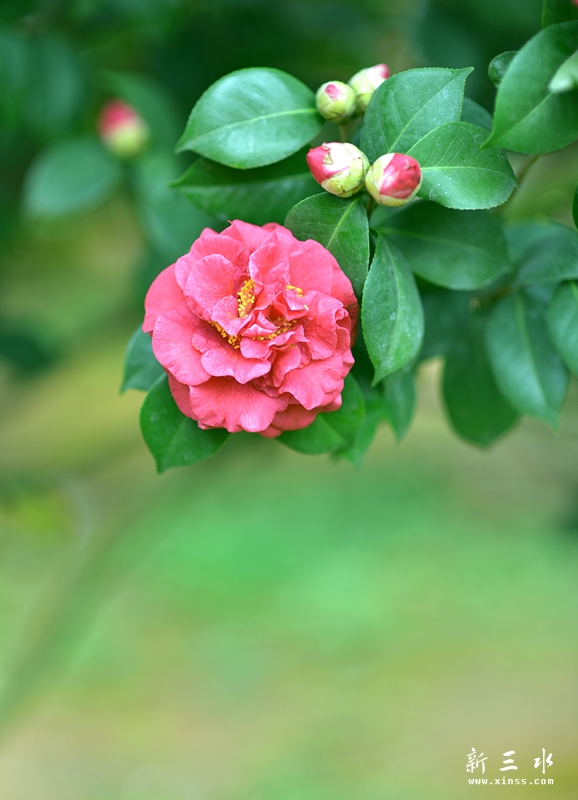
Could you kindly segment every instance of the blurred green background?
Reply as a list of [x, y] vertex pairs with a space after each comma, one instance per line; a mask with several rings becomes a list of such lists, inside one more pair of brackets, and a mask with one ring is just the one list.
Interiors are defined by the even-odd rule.
[[[7, 800], [456, 800], [489, 790], [467, 784], [466, 757], [473, 747], [488, 756], [486, 777], [497, 778], [505, 750], [516, 750], [517, 778], [542, 777], [532, 764], [543, 748], [553, 753], [555, 786], [500, 787], [507, 796], [575, 799], [578, 786], [577, 742], [578, 390], [573, 384], [558, 435], [529, 420], [487, 454], [462, 443], [450, 432], [438, 399], [439, 363], [429, 363], [419, 372], [419, 413], [407, 439], [397, 446], [388, 430], [382, 430], [361, 468], [298, 455], [271, 441], [236, 435], [211, 462], [157, 476], [138, 430], [139, 392], [119, 393], [124, 346], [142, 315], [142, 297], [153, 276], [188, 247], [208, 219], [165, 187], [186, 165], [171, 149], [197, 96], [216, 78], [238, 67], [268, 65], [289, 71], [313, 87], [384, 59], [394, 71], [420, 65], [476, 66], [467, 93], [490, 108], [494, 92], [484, 70], [496, 53], [517, 48], [540, 28], [540, 0], [437, 0], [194, 0], [2, 0], [0, 29], [0, 256], [0, 798]], [[139, 98], [155, 121], [150, 151], [132, 162], [116, 164], [109, 190], [67, 214], [39, 213], [26, 188], [38, 161], [70, 138], [94, 136], [101, 105], [118, 94]], [[566, 222], [578, 172], [577, 147], [540, 159], [508, 212], [510, 219], [545, 213]]]

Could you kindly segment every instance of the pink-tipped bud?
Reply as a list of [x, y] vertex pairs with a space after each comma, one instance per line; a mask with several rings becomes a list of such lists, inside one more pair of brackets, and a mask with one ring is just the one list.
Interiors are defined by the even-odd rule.
[[107, 148], [120, 157], [130, 157], [142, 152], [149, 139], [149, 129], [145, 121], [132, 107], [119, 99], [111, 101], [104, 106], [99, 116], [98, 125], [100, 136]]
[[362, 189], [366, 173], [369, 168], [369, 162], [366, 156], [353, 144], [335, 142], [333, 143], [325, 143], [318, 147], [310, 149], [307, 155], [307, 163], [315, 180], [327, 191], [337, 196], [347, 198]]
[[379, 205], [392, 206], [401, 206], [412, 200], [419, 190], [422, 179], [420, 165], [415, 159], [408, 155], [396, 153], [389, 153], [378, 158], [368, 171], [365, 182], [366, 188]]
[[348, 85], [339, 81], [332, 81], [323, 84], [318, 90], [316, 94], [316, 105], [319, 112], [325, 119], [338, 123], [344, 122], [351, 118], [355, 112], [357, 103], [357, 97], [355, 91]]
[[357, 99], [357, 113], [364, 113], [374, 92], [390, 75], [390, 70], [386, 64], [382, 63], [363, 69], [356, 73], [347, 83], [353, 88], [356, 93]]

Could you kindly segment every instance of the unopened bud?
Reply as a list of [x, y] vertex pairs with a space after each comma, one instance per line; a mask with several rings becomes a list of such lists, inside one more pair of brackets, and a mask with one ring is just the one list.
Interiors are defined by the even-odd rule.
[[578, 50], [566, 60], [562, 64], [551, 79], [548, 87], [551, 92], [556, 93], [563, 93], [578, 88]]
[[307, 163], [315, 180], [327, 191], [340, 197], [349, 197], [361, 189], [369, 166], [369, 162], [366, 156], [355, 146], [349, 143], [325, 143], [318, 147], [310, 149], [307, 155]]
[[367, 189], [372, 196], [380, 205], [389, 206], [400, 206], [409, 202], [416, 194], [420, 188], [422, 179], [420, 165], [413, 157], [404, 154], [395, 153], [384, 155], [377, 159], [367, 173], [365, 184]]
[[382, 63], [359, 71], [347, 82], [353, 88], [356, 93], [357, 99], [357, 109], [358, 113], [364, 113], [374, 92], [390, 75], [390, 71], [387, 65]]
[[100, 136], [107, 148], [120, 157], [131, 157], [142, 151], [149, 140], [149, 129], [145, 121], [132, 107], [121, 100], [111, 100], [101, 111], [98, 124]]
[[355, 113], [357, 102], [356, 92], [348, 85], [339, 81], [332, 81], [323, 84], [318, 90], [316, 94], [316, 105], [319, 112], [325, 119], [338, 123], [346, 121]]

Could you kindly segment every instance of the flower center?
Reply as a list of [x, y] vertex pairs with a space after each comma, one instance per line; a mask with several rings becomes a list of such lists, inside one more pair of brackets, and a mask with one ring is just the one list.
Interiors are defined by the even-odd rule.
[[255, 296], [253, 293], [255, 283], [253, 279], [247, 279], [238, 293], [238, 314], [240, 318], [246, 317], [249, 309], [255, 301]]

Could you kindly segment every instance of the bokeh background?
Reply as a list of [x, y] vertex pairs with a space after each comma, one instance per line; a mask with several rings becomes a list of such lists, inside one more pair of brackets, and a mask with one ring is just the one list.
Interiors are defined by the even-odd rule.
[[[238, 67], [268, 65], [289, 71], [313, 87], [385, 59], [394, 71], [421, 65], [476, 66], [467, 93], [491, 109], [494, 89], [485, 74], [488, 61], [500, 51], [516, 49], [540, 28], [540, 0], [111, 0], [3, 0], [0, 15], [0, 795], [3, 800], [454, 800], [490, 790], [467, 784], [466, 755], [474, 748], [488, 757], [485, 777], [499, 777], [505, 750], [516, 750], [517, 778], [535, 779], [534, 757], [553, 752], [555, 786], [492, 788], [505, 796], [575, 799], [578, 788], [577, 731], [578, 390], [572, 385], [559, 435], [530, 420], [487, 453], [460, 442], [449, 429], [438, 396], [439, 363], [429, 362], [420, 370], [418, 415], [407, 438], [397, 446], [387, 428], [381, 431], [360, 469], [322, 457], [302, 457], [272, 441], [238, 435], [207, 463], [157, 476], [138, 429], [139, 392], [119, 394], [124, 346], [142, 314], [142, 298], [153, 276], [186, 249], [208, 220], [165, 186], [188, 165], [171, 151], [195, 100], [212, 81]], [[71, 210], [41, 208], [29, 197], [30, 176], [41, 158], [71, 138], [93, 136], [102, 103], [119, 94], [138, 99], [154, 127], [151, 150], [132, 163], [116, 165], [112, 184]], [[507, 213], [511, 219], [545, 213], [566, 222], [578, 174], [578, 148], [541, 158]]]

